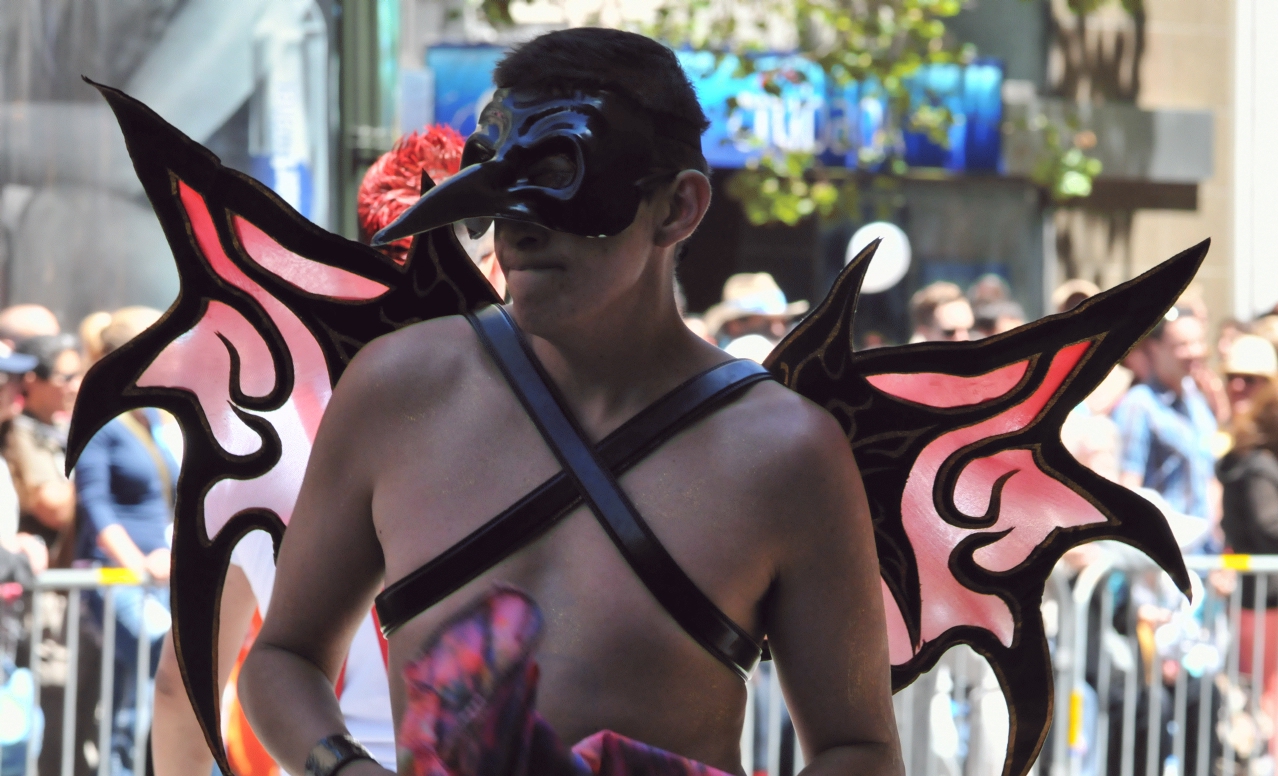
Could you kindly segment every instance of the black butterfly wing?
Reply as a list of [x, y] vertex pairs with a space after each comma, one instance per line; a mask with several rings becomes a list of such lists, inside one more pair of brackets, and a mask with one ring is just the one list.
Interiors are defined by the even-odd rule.
[[1024, 776], [1046, 737], [1052, 706], [1051, 664], [1039, 609], [1048, 574], [1068, 548], [1097, 539], [1117, 539], [1145, 551], [1188, 593], [1189, 581], [1180, 551], [1161, 513], [1145, 499], [1081, 466], [1064, 448], [1059, 432], [1067, 416], [1162, 317], [1192, 279], [1208, 248], [1205, 241], [1133, 280], [1093, 298], [1069, 313], [1052, 316], [985, 340], [963, 343], [924, 343], [854, 353], [852, 325], [860, 284], [876, 246], [871, 244], [841, 275], [826, 300], [779, 345], [767, 363], [780, 381], [831, 411], [846, 431], [865, 484], [880, 561], [883, 600], [888, 619], [894, 691], [905, 687], [956, 643], [967, 643], [985, 656], [996, 673], [1008, 703], [1011, 726], [1004, 776]]
[[143, 406], [169, 410], [182, 426], [185, 442], [183, 466], [175, 497], [172, 591], [174, 642], [183, 678], [206, 737], [223, 771], [230, 773], [220, 735], [217, 634], [222, 585], [234, 546], [249, 530], [266, 529], [278, 543], [295, 502], [312, 440], [334, 385], [355, 353], [370, 340], [415, 321], [461, 313], [499, 300], [447, 228], [417, 237], [405, 265], [399, 266], [375, 250], [319, 229], [256, 180], [222, 166], [213, 154], [178, 131], [145, 106], [117, 90], [94, 84], [108, 101], [122, 129], [134, 166], [170, 244], [181, 280], [179, 298], [155, 325], [93, 366], [83, 381], [70, 429], [68, 465], [73, 465], [91, 436], [117, 415]]

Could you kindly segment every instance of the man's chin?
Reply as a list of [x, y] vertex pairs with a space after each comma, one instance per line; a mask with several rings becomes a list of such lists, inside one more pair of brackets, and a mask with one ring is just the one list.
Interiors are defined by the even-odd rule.
[[520, 328], [528, 333], [541, 336], [550, 335], [573, 325], [573, 319], [582, 306], [573, 303], [572, 297], [563, 281], [563, 273], [541, 271], [537, 272], [515, 272], [507, 275], [507, 290], [510, 301], [509, 310]]

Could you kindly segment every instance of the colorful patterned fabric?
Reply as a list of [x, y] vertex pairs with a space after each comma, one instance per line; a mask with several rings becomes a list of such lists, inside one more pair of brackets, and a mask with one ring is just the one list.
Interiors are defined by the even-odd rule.
[[522, 592], [500, 586], [440, 628], [420, 657], [405, 669], [408, 706], [400, 728], [400, 770], [419, 776], [686, 776], [729, 776], [725, 772], [605, 730], [590, 736], [568, 750], [534, 707], [539, 670], [532, 657], [541, 633], [542, 619], [536, 604]]

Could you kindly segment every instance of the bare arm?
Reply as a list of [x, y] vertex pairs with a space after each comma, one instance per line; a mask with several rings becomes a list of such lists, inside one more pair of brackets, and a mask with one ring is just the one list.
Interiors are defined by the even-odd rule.
[[[325, 412], [308, 465], [302, 488], [279, 554], [276, 581], [267, 618], [240, 675], [239, 694], [250, 723], [267, 750], [287, 772], [302, 773], [310, 750], [324, 737], [347, 732], [333, 687], [354, 633], [369, 608], [382, 578], [383, 566], [380, 544], [372, 523], [372, 461], [377, 460], [359, 442], [369, 436], [369, 408], [379, 407], [374, 388], [383, 375], [367, 374], [369, 361], [377, 359], [378, 343], [371, 344], [352, 362]], [[386, 772], [371, 762], [360, 762], [343, 769], [343, 776]]]
[[[156, 776], [183, 776], [209, 773], [213, 764], [213, 759], [191, 705], [180, 674], [170, 632], [165, 637], [155, 681], [154, 718], [152, 730], [152, 756]], [[224, 687], [246, 636], [257, 604], [244, 572], [233, 564], [228, 570], [221, 601], [218, 653], [218, 688]]]
[[891, 699], [890, 665], [874, 535], [863, 486], [845, 437], [832, 418], [823, 415], [814, 424], [813, 443], [791, 458], [787, 510], [799, 537], [782, 560], [766, 616], [770, 645], [799, 741], [809, 762], [803, 774], [851, 774], [898, 776], [904, 773]]
[[143, 554], [121, 524], [116, 523], [108, 526], [100, 531], [97, 538], [97, 544], [117, 564], [132, 571], [142, 578], [147, 574], [157, 581], [164, 582], [168, 580], [170, 573], [170, 551], [166, 548], [158, 548], [148, 554]]
[[70, 524], [75, 515], [75, 491], [71, 481], [47, 481], [32, 489], [30, 505], [31, 512], [41, 523], [50, 528], [60, 530]]

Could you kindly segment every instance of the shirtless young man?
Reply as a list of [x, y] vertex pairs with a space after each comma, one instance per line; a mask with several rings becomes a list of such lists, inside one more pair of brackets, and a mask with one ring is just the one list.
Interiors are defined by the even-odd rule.
[[[254, 730], [285, 769], [300, 774], [316, 742], [345, 732], [333, 688], [347, 644], [380, 588], [416, 570], [560, 470], [559, 464], [465, 318], [444, 318], [418, 324], [368, 344], [347, 369], [326, 411], [281, 553], [269, 616], [241, 673], [240, 694]], [[902, 774], [892, 706], [886, 632], [872, 525], [849, 443], [832, 416], [775, 383], [765, 382], [677, 435], [619, 478], [621, 487], [680, 567], [711, 601], [757, 641], [767, 637], [811, 774]], [[587, 508], [581, 507], [535, 541], [394, 632], [389, 641], [390, 674], [396, 678], [440, 624], [500, 580], [528, 591], [545, 614], [537, 708], [567, 742], [606, 729], [737, 774], [746, 692], [742, 679], [685, 632], [640, 582]], [[596, 442], [669, 390], [729, 357], [691, 334], [679, 318], [672, 289], [677, 247], [693, 233], [709, 205], [710, 188], [699, 146], [661, 139], [653, 171], [663, 173], [638, 201], [628, 225], [607, 237], [586, 237], [517, 220], [497, 220], [496, 254], [509, 282], [510, 312], [591, 442]], [[526, 45], [499, 65], [493, 80], [528, 105], [530, 99], [603, 94], [596, 106], [623, 100], [654, 117], [704, 129], [705, 119], [674, 55], [651, 40], [616, 31], [579, 29], [548, 34]], [[559, 141], [511, 152], [528, 162], [521, 182], [549, 189], [570, 187], [585, 178], [614, 173], [589, 166], [628, 151], [614, 126], [584, 139], [585, 156]], [[342, 776], [388, 773], [372, 761], [356, 759], [340, 769]], [[404, 715], [404, 688], [397, 680], [391, 689], [397, 721]], [[572, 200], [579, 214], [601, 206], [598, 197]]]

